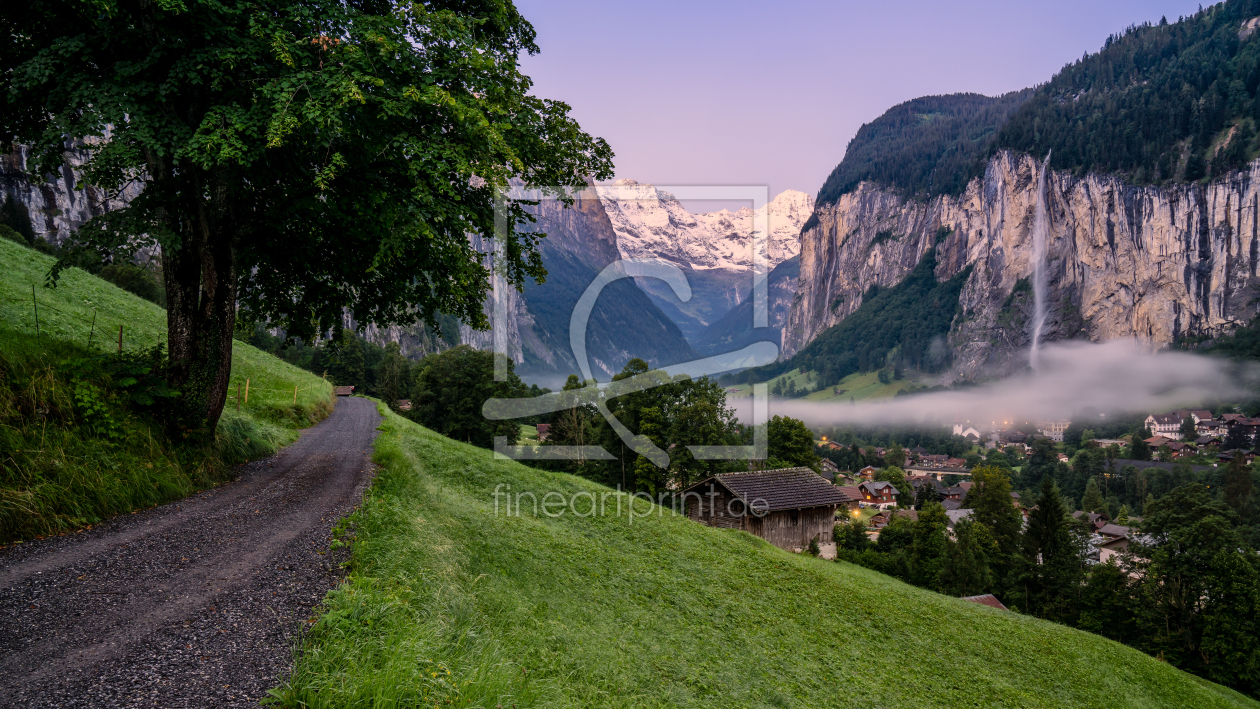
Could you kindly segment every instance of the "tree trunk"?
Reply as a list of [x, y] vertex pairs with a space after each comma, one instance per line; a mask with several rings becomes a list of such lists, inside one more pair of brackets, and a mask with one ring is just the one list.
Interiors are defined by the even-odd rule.
[[180, 216], [175, 221], [182, 240], [178, 248], [163, 250], [163, 268], [167, 295], [168, 345], [172, 369], [172, 386], [180, 391], [184, 420], [177, 423], [184, 428], [212, 434], [223, 410], [230, 383], [237, 289], [234, 230], [223, 180], [202, 180], [194, 168], [187, 182]]

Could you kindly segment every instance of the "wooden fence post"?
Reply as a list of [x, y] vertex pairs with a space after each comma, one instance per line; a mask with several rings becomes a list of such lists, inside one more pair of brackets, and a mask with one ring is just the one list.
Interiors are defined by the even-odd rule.
[[94, 308], [93, 314], [93, 318], [88, 344], [88, 349], [90, 350], [91, 345], [94, 334], [94, 328], [97, 312]]
[[244, 396], [244, 402], [247, 406], [248, 401], [250, 381], [248, 377], [245, 383]]
[[123, 335], [123, 325], [121, 324], [119, 325], [118, 346], [118, 353], [120, 354], [122, 353]]
[[293, 403], [293, 405], [296, 405], [296, 401], [297, 397], [298, 389], [297, 385], [295, 385]]
[[37, 340], [40, 336], [40, 328], [38, 316], [38, 310], [35, 292], [35, 287], [32, 283], [32, 300], [34, 309], [36, 329], [37, 331]]

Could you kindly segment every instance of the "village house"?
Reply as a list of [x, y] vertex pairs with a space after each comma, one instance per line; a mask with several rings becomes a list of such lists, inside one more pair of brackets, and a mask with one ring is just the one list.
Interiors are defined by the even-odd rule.
[[1129, 550], [1132, 543], [1152, 544], [1153, 540], [1148, 536], [1135, 533], [1131, 527], [1108, 523], [1098, 530], [1090, 539], [1090, 545], [1093, 549], [1088, 558], [1089, 562], [1106, 563], [1119, 555]]
[[878, 482], [863, 482], [858, 487], [861, 491], [863, 495], [863, 500], [869, 505], [883, 505], [896, 504], [896, 498], [897, 490], [891, 483], [883, 481]]
[[890, 522], [892, 515], [891, 511], [882, 511], [865, 521], [865, 525], [869, 531], [878, 532]]
[[1056, 443], [1062, 443], [1066, 429], [1070, 425], [1070, 421], [1064, 420], [1050, 420], [1037, 422], [1037, 428], [1038, 432]]
[[829, 481], [834, 483], [836, 475], [840, 472], [834, 462], [829, 459], [823, 458], [819, 465], [819, 474]]
[[841, 514], [841, 510], [846, 514], [851, 514], [859, 510], [862, 498], [862, 494], [856, 487], [844, 486], [837, 486], [835, 490], [839, 491], [844, 498], [838, 505], [837, 515]]
[[849, 502], [847, 495], [808, 468], [798, 467], [772, 470], [718, 474], [686, 488], [682, 494], [687, 518], [710, 526], [743, 530], [762, 538], [780, 548], [797, 552], [804, 550], [815, 540], [824, 558], [835, 558], [834, 529], [836, 508]]
[[1086, 522], [1090, 529], [1091, 533], [1096, 533], [1104, 527], [1110, 522], [1109, 516], [1104, 513], [1099, 513], [1076, 511], [1071, 514], [1076, 519]]
[[969, 422], [965, 424], [961, 422], [955, 421], [952, 428], [953, 435], [961, 436], [968, 439], [971, 442], [978, 442], [982, 436], [979, 430], [969, 424]]
[[858, 471], [857, 476], [860, 479], [866, 481], [872, 481], [878, 470], [872, 466], [867, 466]]
[[846, 497], [847, 501], [842, 505], [851, 512], [859, 509], [864, 498], [864, 494], [858, 486], [854, 485], [847, 485], [843, 486], [838, 486], [835, 488]]
[[547, 440], [549, 435], [550, 424], [542, 423], [536, 425], [538, 441], [543, 442]]
[[1182, 421], [1175, 413], [1150, 414], [1145, 421], [1146, 428], [1157, 436], [1162, 436], [1171, 439], [1176, 439], [1180, 438], [1180, 429]]
[[1154, 434], [1177, 440], [1181, 439], [1181, 427], [1184, 420], [1188, 418], [1194, 422], [1197, 431], [1201, 424], [1212, 421], [1213, 417], [1209, 410], [1192, 410], [1184, 409], [1166, 413], [1148, 415], [1144, 423], [1146, 427]]

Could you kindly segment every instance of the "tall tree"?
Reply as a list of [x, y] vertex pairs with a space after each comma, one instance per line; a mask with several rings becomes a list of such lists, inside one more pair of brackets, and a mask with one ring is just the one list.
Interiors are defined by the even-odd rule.
[[1188, 416], [1182, 420], [1179, 430], [1180, 440], [1193, 441], [1198, 437], [1195, 421], [1192, 417]]
[[1147, 612], [1143, 619], [1143, 647], [1154, 654], [1162, 654], [1170, 663], [1204, 676], [1211, 659], [1202, 645], [1205, 631], [1203, 611], [1215, 578], [1214, 569], [1217, 553], [1236, 553], [1242, 546], [1234, 524], [1236, 514], [1223, 504], [1214, 500], [1203, 485], [1190, 483], [1175, 489], [1148, 506], [1141, 527], [1150, 540], [1149, 549], [1138, 550], [1150, 560], [1143, 571], [1143, 605]]
[[1134, 460], [1147, 461], [1151, 459], [1152, 455], [1150, 446], [1145, 440], [1151, 437], [1150, 431], [1146, 429], [1142, 429], [1132, 435], [1130, 446], [1130, 455]]
[[941, 502], [941, 497], [933, 480], [923, 481], [915, 490], [914, 505], [914, 510], [922, 510], [925, 506], [934, 502]]
[[466, 344], [426, 357], [418, 364], [413, 386], [411, 419], [450, 438], [487, 448], [493, 447], [495, 436], [503, 436], [508, 444], [514, 444], [519, 438], [519, 424], [515, 421], [494, 421], [486, 419], [482, 412], [483, 403], [492, 398], [511, 398], [525, 395], [527, 389], [514, 372], [512, 362], [507, 362], [508, 380], [500, 383], [494, 380], [494, 358], [503, 355], [476, 350]]
[[819, 460], [814, 447], [814, 435], [801, 420], [775, 414], [768, 423], [768, 454], [770, 459], [793, 466], [815, 467]]
[[[587, 177], [610, 178], [612, 153], [603, 141], [583, 134], [563, 103], [535, 98], [518, 57], [537, 52], [534, 30], [507, 0], [413, 2], [310, 0], [298, 6], [283, 0], [192, 2], [177, 0], [53, 0], [8, 4], [0, 19], [6, 41], [0, 52], [0, 140], [27, 143], [36, 175], [59, 171], [67, 139], [83, 139], [90, 155], [81, 179], [113, 193], [132, 182], [143, 182], [143, 192], [124, 209], [95, 218], [78, 230], [80, 240], [117, 256], [158, 245], [163, 255], [172, 379], [182, 391], [185, 426], [213, 429], [226, 398], [235, 321], [267, 321], [306, 341], [338, 326], [347, 308], [359, 323], [435, 322], [439, 310], [480, 328], [487, 324], [482, 307], [490, 283], [485, 244], [496, 244], [495, 268], [515, 287], [544, 276], [537, 235], [514, 229], [528, 218], [521, 203], [504, 204], [496, 195], [513, 178], [530, 185], [584, 186]], [[507, 234], [494, 233], [496, 203], [507, 211]]]
[[1081, 544], [1070, 527], [1068, 511], [1052, 478], [1044, 478], [1037, 503], [1031, 512], [1021, 542], [1023, 561], [1022, 570], [1014, 587], [1020, 609], [1026, 612], [1067, 624], [1075, 623], [1081, 585], [1085, 570]]
[[1086, 485], [1085, 492], [1081, 502], [1081, 507], [1084, 512], [1104, 512], [1106, 509], [1106, 504], [1098, 485], [1096, 478], [1091, 477]]
[[411, 389], [411, 365], [401, 353], [400, 345], [395, 342], [390, 342], [384, 348], [385, 354], [376, 367], [375, 380], [377, 394], [390, 406], [394, 406], [397, 400], [409, 396]]
[[997, 545], [998, 553], [989, 561], [1000, 584], [1006, 583], [1019, 548], [1022, 517], [1014, 505], [1011, 495], [1010, 479], [1005, 469], [989, 466], [980, 466], [972, 471], [973, 486], [968, 492], [963, 503], [965, 507], [973, 509], [972, 517], [988, 529]]
[[1251, 470], [1242, 456], [1235, 456], [1231, 461], [1226, 471], [1225, 480], [1224, 499], [1225, 503], [1243, 518], [1248, 519], [1254, 516], [1254, 510], [1255, 504]]
[[947, 543], [946, 532], [948, 520], [943, 507], [938, 501], [925, 506], [918, 514], [918, 518], [914, 524], [914, 539], [912, 549], [912, 561], [914, 572], [913, 584], [939, 591], [941, 571], [947, 551]]
[[1246, 427], [1242, 425], [1236, 424], [1230, 426], [1222, 446], [1223, 450], [1231, 451], [1238, 450], [1250, 450], [1253, 442], [1251, 437], [1247, 432]]
[[994, 590], [994, 574], [990, 567], [990, 560], [996, 558], [1000, 552], [988, 529], [981, 523], [965, 518], [955, 524], [953, 538], [949, 542], [939, 581], [939, 590], [943, 593], [956, 596], [975, 595]]

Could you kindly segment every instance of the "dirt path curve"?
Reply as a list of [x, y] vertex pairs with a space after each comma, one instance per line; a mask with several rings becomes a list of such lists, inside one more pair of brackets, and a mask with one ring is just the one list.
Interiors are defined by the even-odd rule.
[[282, 679], [290, 664], [293, 639], [313, 608], [341, 576], [336, 555], [327, 553], [331, 527], [360, 501], [370, 477], [370, 452], [380, 418], [372, 401], [342, 397], [329, 418], [304, 432], [300, 439], [271, 458], [248, 464], [237, 481], [146, 512], [120, 516], [87, 532], [17, 546], [0, 552], [0, 707], [251, 707]]

